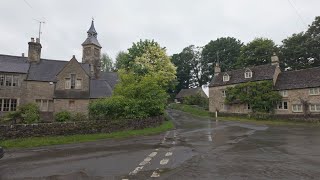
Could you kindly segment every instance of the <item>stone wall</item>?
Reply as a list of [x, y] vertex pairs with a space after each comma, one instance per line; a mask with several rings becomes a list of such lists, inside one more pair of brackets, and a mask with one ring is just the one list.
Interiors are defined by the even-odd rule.
[[109, 133], [124, 130], [141, 129], [149, 127], [154, 127], [160, 125], [164, 120], [164, 116], [156, 116], [158, 117], [153, 117], [142, 119], [123, 120], [113, 121], [83, 121], [77, 122], [55, 123], [47, 123], [33, 124], [27, 125], [29, 124], [5, 125], [0, 125], [0, 140], [22, 138], [33, 137], [56, 136], [63, 135], [61, 136], [68, 135], [82, 134], [105, 133]]

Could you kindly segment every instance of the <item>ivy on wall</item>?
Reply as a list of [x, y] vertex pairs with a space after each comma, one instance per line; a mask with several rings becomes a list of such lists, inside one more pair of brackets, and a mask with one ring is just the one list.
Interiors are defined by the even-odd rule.
[[228, 87], [226, 91], [226, 94], [225, 103], [230, 105], [235, 104], [249, 104], [253, 112], [263, 112], [267, 113], [272, 112], [276, 106], [276, 105], [282, 98], [278, 92], [273, 90], [273, 85], [272, 81], [261, 81], [257, 82], [249, 82], [237, 85], [233, 87]]

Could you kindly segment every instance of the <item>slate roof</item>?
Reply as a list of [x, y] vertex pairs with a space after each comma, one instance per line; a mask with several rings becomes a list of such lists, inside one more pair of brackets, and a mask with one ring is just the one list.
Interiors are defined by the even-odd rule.
[[286, 71], [279, 74], [275, 87], [276, 90], [283, 90], [298, 89], [305, 88], [320, 87], [320, 67], [313, 67], [315, 68], [310, 68], [301, 70], [293, 71]]
[[197, 88], [181, 89], [181, 91], [177, 94], [175, 98], [183, 98], [189, 96], [196, 95], [197, 93], [201, 93], [201, 91], [203, 91], [201, 87], [199, 87]]
[[[68, 61], [42, 59], [41, 58], [40, 63], [31, 63], [30, 66], [29, 74], [28, 75], [27, 80], [38, 81], [56, 82], [56, 76], [68, 62]], [[89, 64], [81, 64], [80, 62], [81, 65], [88, 74], [90, 74], [90, 71]]]
[[5, 72], [20, 73], [24, 73], [24, 74], [28, 73], [29, 68], [29, 64], [27, 60], [27, 57], [16, 56], [6, 55], [0, 55], [0, 72]]
[[[245, 78], [244, 74], [247, 68], [239, 69], [231, 71], [223, 72], [219, 73], [218, 75], [213, 78], [209, 85], [209, 87], [214, 87], [228, 85], [242, 83], [252, 81], [256, 81], [269, 80], [273, 79], [273, 76], [275, 72], [276, 66], [277, 65], [273, 65], [269, 64], [267, 65], [263, 65], [251, 67], [248, 68], [252, 71], [252, 78]], [[229, 81], [223, 82], [223, 76], [226, 72], [230, 77]]]
[[114, 88], [115, 86], [118, 82], [119, 81], [118, 74], [114, 72], [100, 72], [99, 78], [97, 79], [92, 79], [90, 82], [90, 98], [98, 98], [111, 96]]
[[86, 45], [93, 44], [99, 47], [102, 47], [98, 41], [96, 37], [92, 36], [88, 37], [87, 38], [82, 44], [82, 45]]

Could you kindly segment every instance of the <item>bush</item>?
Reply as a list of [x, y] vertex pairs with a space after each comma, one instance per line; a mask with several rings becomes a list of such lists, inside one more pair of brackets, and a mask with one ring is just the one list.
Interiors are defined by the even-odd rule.
[[39, 122], [40, 118], [40, 114], [38, 105], [33, 103], [29, 103], [18, 107], [17, 111], [11, 112], [10, 112], [5, 116], [4, 121], [11, 121], [14, 123], [19, 123], [17, 122], [28, 124], [36, 123]]
[[54, 116], [55, 121], [59, 122], [63, 122], [70, 121], [72, 116], [70, 112], [66, 111], [63, 111], [56, 113]]
[[88, 121], [88, 116], [84, 113], [80, 112], [76, 112], [78, 113], [72, 114], [71, 121]]
[[184, 98], [183, 103], [189, 105], [197, 105], [201, 107], [203, 107], [203, 108], [208, 110], [209, 106], [209, 103], [208, 98], [203, 97], [199, 94], [196, 95], [188, 96]]

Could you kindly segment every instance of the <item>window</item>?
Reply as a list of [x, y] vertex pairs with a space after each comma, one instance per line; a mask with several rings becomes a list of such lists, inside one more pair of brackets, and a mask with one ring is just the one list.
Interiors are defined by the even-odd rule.
[[247, 110], [250, 110], [251, 108], [250, 104], [247, 104]]
[[10, 86], [8, 87], [15, 86], [19, 86], [19, 75], [10, 75], [0, 74], [0, 86]]
[[0, 99], [0, 111], [16, 111], [17, 105], [17, 99]]
[[283, 97], [288, 97], [288, 93], [287, 90], [282, 90], [284, 91], [280, 91], [280, 95]]
[[75, 74], [71, 74], [71, 89], [75, 89], [76, 79], [76, 75]]
[[230, 76], [228, 74], [224, 74], [223, 77], [223, 82], [225, 82], [230, 80]]
[[282, 110], [287, 110], [288, 108], [288, 102], [284, 101], [283, 101], [279, 103], [277, 109]]
[[5, 75], [1, 74], [0, 75], [0, 86], [4, 86], [5, 84]]
[[252, 78], [252, 71], [249, 69], [248, 68], [245, 72], [245, 78]]
[[65, 89], [70, 89], [71, 87], [71, 85], [70, 78], [66, 78], [65, 81]]
[[222, 90], [222, 97], [226, 97], [226, 91], [224, 90]]
[[39, 107], [39, 110], [43, 112], [49, 112], [47, 111], [52, 112], [53, 110], [53, 100], [43, 99], [36, 99], [36, 102]]
[[320, 104], [311, 104], [309, 107], [311, 112], [320, 112]]
[[292, 105], [292, 111], [295, 112], [303, 112], [302, 107], [302, 105], [300, 104], [294, 104], [296, 105]]
[[312, 88], [310, 89], [309, 90], [309, 95], [319, 95], [320, 93], [320, 92], [319, 88]]
[[76, 82], [75, 88], [77, 89], [81, 89], [82, 87], [82, 80], [81, 79], [77, 79]]
[[227, 111], [228, 109], [228, 105], [227, 105], [223, 103], [222, 105], [221, 103], [222, 109], [222, 111]]

